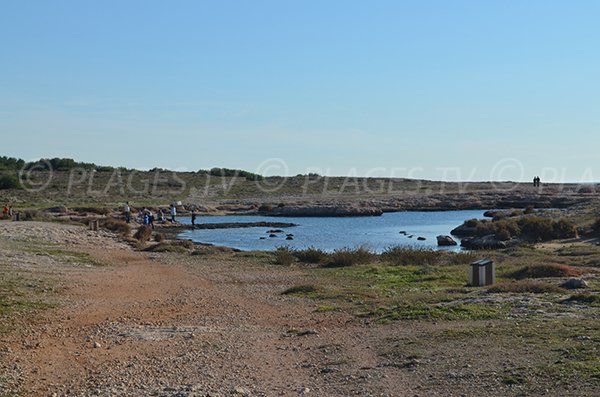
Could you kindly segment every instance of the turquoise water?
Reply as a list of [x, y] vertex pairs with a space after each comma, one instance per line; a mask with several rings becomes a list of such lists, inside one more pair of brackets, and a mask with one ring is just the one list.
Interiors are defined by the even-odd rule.
[[[292, 248], [306, 248], [311, 246], [329, 251], [340, 248], [363, 245], [379, 253], [388, 247], [400, 245], [433, 248], [437, 248], [436, 236], [442, 234], [449, 235], [451, 230], [467, 219], [476, 218], [483, 218], [483, 210], [404, 212], [386, 213], [378, 217], [347, 217], [341, 218], [323, 217], [276, 217], [254, 216], [198, 216], [195, 223], [252, 222], [285, 222], [298, 224], [298, 226], [283, 229], [285, 233], [278, 233], [276, 237], [269, 237], [268, 228], [261, 227], [228, 229], [192, 230], [182, 232], [178, 237], [198, 242], [226, 246], [243, 250], [273, 250], [281, 246], [288, 246]], [[187, 224], [191, 223], [190, 218], [181, 217], [177, 220]], [[294, 234], [294, 240], [285, 240], [288, 233]], [[401, 230], [414, 237], [413, 238], [400, 234]], [[417, 237], [426, 237], [425, 241], [418, 241]], [[455, 247], [443, 249], [460, 249]]]

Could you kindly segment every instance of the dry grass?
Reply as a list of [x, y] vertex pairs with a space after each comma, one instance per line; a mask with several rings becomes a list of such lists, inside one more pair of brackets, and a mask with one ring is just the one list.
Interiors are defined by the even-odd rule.
[[112, 218], [108, 218], [102, 223], [102, 227], [114, 232], [118, 233], [122, 236], [126, 237], [130, 235], [131, 231], [131, 226], [124, 221]]
[[585, 273], [583, 269], [561, 264], [538, 264], [532, 265], [525, 266], [507, 275], [507, 277], [519, 280], [534, 278], [559, 277], [578, 277]]
[[565, 291], [563, 289], [555, 285], [539, 281], [531, 280], [518, 281], [501, 283], [495, 284], [486, 290], [491, 293], [560, 293]]
[[345, 267], [366, 264], [374, 260], [377, 256], [367, 248], [363, 247], [359, 247], [355, 248], [344, 248], [335, 250], [329, 256], [326, 263], [326, 267]]
[[134, 235], [135, 239], [139, 240], [138, 241], [143, 243], [149, 241], [152, 235], [153, 230], [150, 226], [146, 225], [141, 225], [138, 229]]

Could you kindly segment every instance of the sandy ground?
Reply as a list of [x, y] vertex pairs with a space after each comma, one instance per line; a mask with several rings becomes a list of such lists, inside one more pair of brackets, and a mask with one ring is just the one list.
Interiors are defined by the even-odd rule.
[[[401, 322], [381, 326], [342, 312], [318, 313], [312, 300], [280, 295], [285, 288], [310, 281], [310, 276], [300, 269], [281, 268], [256, 260], [241, 260], [229, 254], [199, 256], [135, 252], [109, 232], [93, 232], [77, 226], [28, 222], [16, 223], [0, 222], [0, 252], [3, 263], [54, 280], [59, 301], [57, 308], [41, 311], [32, 319], [18, 321], [17, 331], [2, 339], [2, 377], [5, 393], [12, 388], [24, 396], [212, 396], [239, 395], [266, 396], [383, 396], [564, 395], [563, 391], [532, 384], [526, 388], [504, 385], [493, 375], [507, 365], [517, 368], [528, 364], [528, 347], [515, 345], [513, 351], [502, 348], [482, 354], [480, 345], [431, 344], [415, 358], [415, 341], [430, 338], [432, 330], [462, 326], [457, 323]], [[88, 253], [105, 266], [75, 264], [49, 256], [14, 248], [44, 242], [63, 249]], [[578, 395], [593, 395], [596, 390], [583, 387], [574, 392]], [[483, 322], [481, 326], [495, 326], [490, 322]]]

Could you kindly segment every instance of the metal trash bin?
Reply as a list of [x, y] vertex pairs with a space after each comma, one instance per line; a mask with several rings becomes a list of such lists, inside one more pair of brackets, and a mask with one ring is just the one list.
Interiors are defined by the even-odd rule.
[[488, 259], [482, 259], [471, 263], [469, 271], [469, 280], [468, 284], [471, 286], [482, 286], [494, 284], [496, 280], [495, 273], [496, 269], [493, 261]]
[[89, 229], [93, 231], [98, 231], [99, 227], [99, 221], [97, 220], [90, 220], [89, 223]]

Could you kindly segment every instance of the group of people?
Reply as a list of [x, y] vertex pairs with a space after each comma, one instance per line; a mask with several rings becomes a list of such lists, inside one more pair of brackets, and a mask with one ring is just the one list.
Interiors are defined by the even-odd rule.
[[6, 219], [12, 218], [13, 214], [13, 211], [11, 205], [10, 207], [8, 203], [6, 204], [5, 205], [3, 211], [3, 218]]
[[539, 176], [535, 176], [533, 179], [533, 187], [540, 187], [540, 178]]
[[[138, 216], [138, 222], [145, 225], [149, 225], [154, 229], [154, 221], [162, 222], [166, 221], [165, 215], [162, 209], [159, 209], [155, 217], [151, 210], [144, 207], [139, 211]], [[124, 206], [123, 209], [124, 216], [127, 223], [130, 223], [132, 219], [131, 214], [131, 208], [128, 201]], [[170, 212], [170, 220], [172, 223], [176, 222], [177, 213], [177, 209], [175, 204], [171, 204], [169, 212]], [[192, 211], [191, 216], [191, 223], [195, 226], [196, 215], [193, 209]]]

